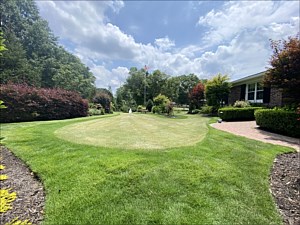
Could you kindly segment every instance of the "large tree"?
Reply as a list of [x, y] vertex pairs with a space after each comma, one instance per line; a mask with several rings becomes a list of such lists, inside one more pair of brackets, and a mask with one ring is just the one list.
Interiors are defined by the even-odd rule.
[[159, 70], [155, 70], [153, 73], [148, 75], [147, 78], [147, 87], [148, 87], [146, 91], [147, 93], [147, 100], [149, 99], [153, 99], [158, 95], [162, 93], [167, 81], [168, 77], [169, 76]]
[[39, 87], [58, 87], [79, 92], [82, 97], [89, 98], [94, 92], [95, 85], [94, 84], [95, 78], [86, 66], [76, 57], [57, 44], [57, 39], [53, 34], [49, 27], [47, 22], [40, 17], [35, 1], [31, 0], [6, 0], [1, 2], [0, 7], [0, 20], [6, 41], [7, 49], [9, 50], [3, 52], [0, 71], [1, 83], [13, 82], [22, 83]]
[[189, 102], [189, 94], [194, 87], [196, 86], [199, 81], [199, 78], [194, 74], [188, 74], [190, 75], [185, 75], [179, 76], [180, 83], [178, 88], [178, 96], [177, 103], [180, 104], [188, 104]]
[[[144, 69], [139, 70], [135, 67], [130, 68], [128, 79], [127, 77], [124, 87], [125, 91], [126, 91], [132, 94], [131, 95], [130, 98], [132, 97], [138, 105], [142, 105], [144, 102], [144, 90], [146, 84], [146, 89], [148, 85], [145, 78], [146, 74]], [[126, 99], [124, 100], [130, 101], [133, 99]]]
[[13, 33], [9, 33], [5, 36], [7, 37], [6, 46], [9, 49], [3, 53], [3, 55], [0, 61], [0, 67], [1, 83], [8, 83], [9, 81], [15, 83], [25, 83], [33, 85], [39, 87], [41, 78], [39, 74], [39, 70], [32, 66], [26, 56], [26, 53], [21, 43]]
[[180, 83], [180, 78], [178, 77], [171, 77], [167, 79], [164, 85], [161, 93], [168, 97], [168, 98], [174, 102], [178, 102], [179, 91]]
[[214, 107], [214, 111], [221, 107], [227, 102], [228, 98], [228, 94], [230, 93], [230, 89], [231, 85], [229, 82], [229, 77], [226, 75], [218, 74], [211, 79], [207, 81], [206, 85], [205, 94], [207, 102], [208, 105]]
[[300, 93], [299, 89], [300, 85], [300, 44], [299, 35], [295, 37], [289, 37], [288, 40], [281, 40], [277, 41], [271, 40], [271, 46], [273, 50], [273, 54], [270, 61], [271, 68], [268, 69], [264, 78], [264, 85], [273, 85], [277, 87], [282, 88], [291, 98], [290, 103], [300, 103]]

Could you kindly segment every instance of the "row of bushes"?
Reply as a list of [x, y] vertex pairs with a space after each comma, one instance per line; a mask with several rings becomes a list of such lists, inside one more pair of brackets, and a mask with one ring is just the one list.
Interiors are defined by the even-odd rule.
[[262, 107], [252, 107], [238, 108], [230, 107], [226, 107], [218, 110], [219, 117], [223, 120], [228, 121], [247, 120], [255, 120], [254, 113], [257, 109], [262, 109]]
[[278, 133], [283, 134], [290, 136], [296, 137], [300, 137], [300, 115], [293, 111], [289, 111], [281, 109], [262, 109], [262, 107], [247, 107], [243, 108], [225, 107], [227, 108], [222, 108], [218, 110], [219, 116], [222, 120], [227, 121], [233, 121], [256, 120], [257, 125], [264, 129]]
[[261, 109], [263, 110], [258, 110], [255, 112], [255, 116], [256, 122], [261, 128], [276, 132], [277, 133], [285, 134], [291, 136], [296, 137], [300, 137], [300, 115], [295, 112], [291, 111], [288, 111], [280, 109]]
[[0, 99], [3, 100], [7, 108], [1, 109], [0, 118], [0, 122], [14, 122], [23, 121], [44, 120], [63, 119], [87, 116], [88, 108], [88, 102], [80, 97], [79, 93], [58, 89], [51, 89], [39, 88], [18, 84], [8, 84], [4, 85], [1, 85], [0, 92]]

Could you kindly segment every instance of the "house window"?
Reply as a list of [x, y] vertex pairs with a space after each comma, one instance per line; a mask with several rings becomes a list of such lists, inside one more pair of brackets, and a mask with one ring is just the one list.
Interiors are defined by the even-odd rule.
[[250, 83], [252, 84], [247, 84], [246, 89], [245, 99], [249, 101], [249, 102], [253, 102], [262, 103], [263, 101], [263, 86], [259, 83]]
[[255, 99], [255, 91], [256, 83], [252, 83], [254, 84], [248, 84], [248, 91], [246, 93], [247, 97], [246, 99], [250, 101], [254, 101]]

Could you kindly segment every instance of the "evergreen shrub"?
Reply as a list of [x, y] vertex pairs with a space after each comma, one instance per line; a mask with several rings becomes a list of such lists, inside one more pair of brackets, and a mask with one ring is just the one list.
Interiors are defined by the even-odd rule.
[[300, 115], [298, 114], [294, 111], [288, 111], [281, 109], [261, 109], [256, 111], [255, 112], [255, 117], [257, 125], [258, 125], [262, 128], [268, 130], [278, 133], [283, 134], [290, 136], [296, 137], [300, 138]]
[[262, 109], [262, 107], [250, 107], [240, 108], [228, 107], [224, 107], [226, 108], [221, 108], [218, 110], [218, 114], [221, 119], [225, 121], [238, 121], [249, 120], [253, 120], [255, 119], [254, 114], [255, 110], [260, 109]]

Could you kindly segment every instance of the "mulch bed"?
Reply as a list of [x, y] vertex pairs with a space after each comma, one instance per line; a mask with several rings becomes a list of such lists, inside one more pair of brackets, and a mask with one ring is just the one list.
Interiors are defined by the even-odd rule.
[[[13, 203], [13, 209], [1, 214], [0, 224], [4, 224], [12, 220], [17, 217], [21, 220], [28, 220], [34, 224], [40, 225], [43, 219], [44, 210], [45, 194], [42, 183], [38, 179], [21, 160], [16, 157], [5, 147], [1, 146], [0, 151], [2, 159], [0, 164], [5, 165], [5, 169], [1, 170], [1, 174], [5, 174], [9, 176], [8, 180], [0, 181], [1, 189], [13, 188], [10, 190], [17, 193], [17, 198]], [[275, 159], [270, 177], [270, 188], [278, 208], [283, 218], [284, 224], [289, 225], [300, 225], [300, 152], [297, 153], [293, 153], [278, 155]]]
[[295, 153], [283, 154], [277, 156], [274, 162], [270, 179], [270, 185], [271, 191], [275, 199], [278, 208], [281, 214], [286, 225], [300, 225], [300, 152]]
[[17, 217], [19, 220], [23, 221], [27, 220], [33, 224], [40, 225], [43, 219], [45, 196], [44, 189], [42, 183], [38, 179], [21, 160], [14, 156], [6, 147], [0, 146], [0, 154], [1, 160], [0, 164], [5, 166], [5, 170], [0, 170], [0, 173], [8, 176], [7, 180], [0, 181], [0, 189], [12, 189], [8, 192], [16, 192], [17, 196], [15, 200], [12, 204], [12, 209], [0, 214], [1, 216], [0, 220], [0, 224], [5, 224], [11, 221]]

